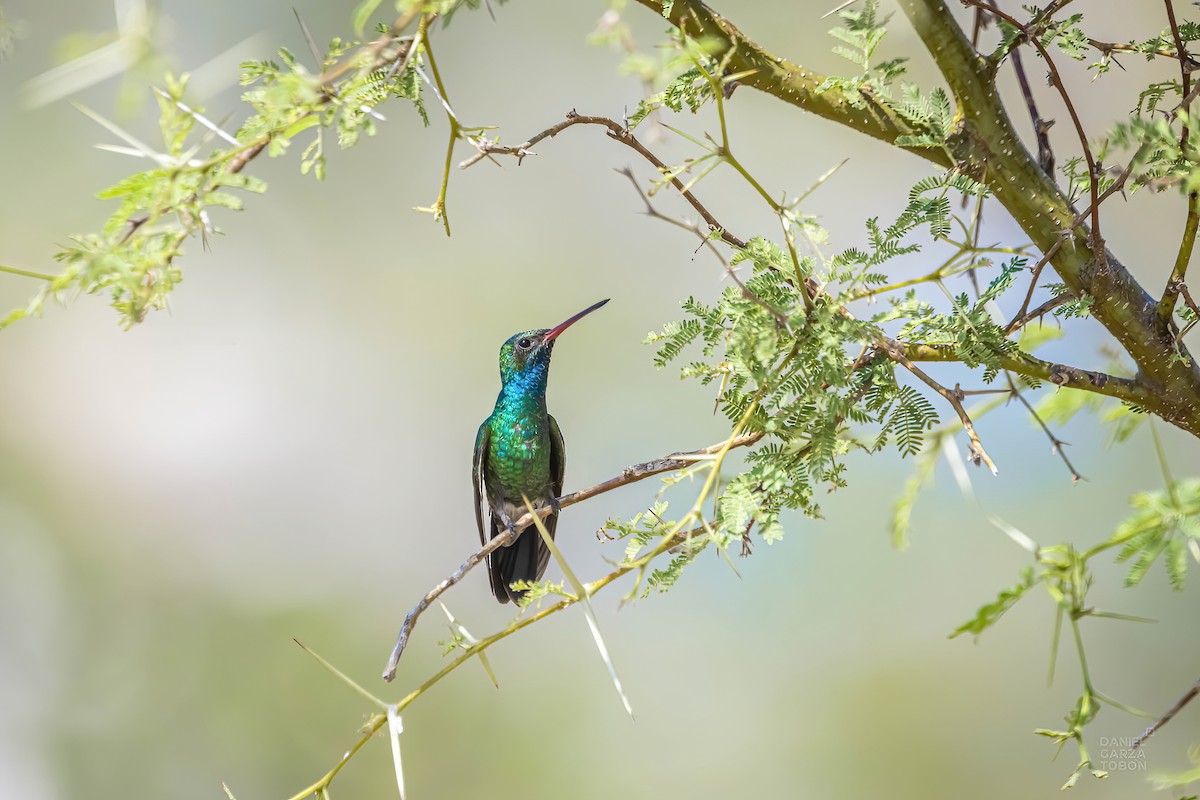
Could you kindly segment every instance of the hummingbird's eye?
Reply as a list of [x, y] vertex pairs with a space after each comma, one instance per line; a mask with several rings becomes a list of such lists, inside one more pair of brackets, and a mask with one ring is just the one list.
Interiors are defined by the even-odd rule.
[[521, 338], [517, 343], [518, 347], [522, 349], [529, 349], [532, 343], [529, 338]]

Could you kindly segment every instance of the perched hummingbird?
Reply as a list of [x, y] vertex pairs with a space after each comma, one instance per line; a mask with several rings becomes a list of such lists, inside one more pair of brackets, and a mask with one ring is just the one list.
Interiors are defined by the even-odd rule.
[[[607, 298], [582, 311], [553, 328], [524, 331], [509, 338], [500, 349], [499, 362], [502, 385], [492, 414], [479, 427], [474, 450], [473, 479], [477, 523], [482, 544], [510, 529], [527, 511], [521, 495], [526, 495], [535, 508], [550, 506], [555, 510], [544, 519], [549, 536], [554, 537], [565, 468], [565, 448], [560, 428], [545, 406], [548, 374], [554, 342], [565, 330], [586, 315], [607, 303]], [[533, 526], [518, 534], [515, 542], [490, 554], [487, 561], [492, 592], [501, 603], [519, 600], [524, 593], [509, 588], [517, 580], [538, 581], [544, 573], [551, 553]], [[488, 526], [484, 526], [484, 514], [489, 516]]]

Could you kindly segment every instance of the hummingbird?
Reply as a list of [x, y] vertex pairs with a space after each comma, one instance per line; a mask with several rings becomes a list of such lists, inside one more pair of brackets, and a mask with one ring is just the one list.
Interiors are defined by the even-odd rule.
[[[516, 532], [514, 523], [527, 512], [522, 495], [527, 496], [535, 509], [550, 506], [553, 510], [543, 521], [551, 538], [555, 532], [565, 469], [565, 447], [560, 427], [545, 405], [551, 353], [556, 339], [575, 322], [609, 302], [605, 298], [552, 328], [523, 331], [510, 337], [500, 348], [499, 365], [502, 384], [493, 412], [478, 428], [472, 470], [477, 524], [482, 544], [508, 531]], [[539, 581], [548, 565], [550, 551], [533, 525], [517, 535], [513, 543], [490, 554], [487, 563], [492, 592], [500, 603], [517, 602], [525, 593], [511, 588], [513, 581]]]

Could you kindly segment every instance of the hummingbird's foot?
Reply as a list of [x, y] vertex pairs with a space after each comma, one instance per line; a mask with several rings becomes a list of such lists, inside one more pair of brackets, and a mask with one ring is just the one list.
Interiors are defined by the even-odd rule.
[[549, 500], [548, 505], [552, 510], [553, 514], [556, 515], [560, 513], [561, 507], [558, 497], [553, 497]]
[[521, 532], [517, 530], [515, 524], [508, 513], [500, 509], [496, 509], [501, 522], [509, 534], [508, 541], [502, 546], [507, 547], [512, 546], [517, 540]]

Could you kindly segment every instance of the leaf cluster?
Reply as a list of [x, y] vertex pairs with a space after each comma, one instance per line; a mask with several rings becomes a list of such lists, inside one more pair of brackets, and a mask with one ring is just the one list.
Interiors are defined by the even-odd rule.
[[1189, 553], [1200, 563], [1200, 480], [1183, 480], [1171, 484], [1163, 489], [1139, 493], [1131, 499], [1132, 513], [1117, 528], [1112, 541], [1121, 543], [1117, 561], [1131, 563], [1125, 584], [1130, 586], [1139, 584], [1156, 561], [1163, 559], [1170, 585], [1178, 590], [1183, 588], [1186, 578]]
[[[376, 106], [393, 96], [411, 99], [420, 118], [425, 119], [417, 70], [419, 58], [409, 59], [403, 70], [394, 70], [404, 51], [396, 47], [389, 57], [371, 57], [372, 50], [335, 38], [319, 61], [320, 72], [310, 72], [286, 49], [279, 50], [278, 59], [247, 62], [242, 65], [243, 100], [252, 111], [233, 135], [203, 115], [205, 110], [187, 97], [187, 79], [168, 76], [159, 96], [161, 146], [155, 149], [96, 113], [80, 109], [126, 143], [108, 149], [150, 161], [153, 166], [126, 178], [97, 194], [101, 200], [118, 200], [118, 206], [98, 232], [75, 235], [54, 257], [63, 267], [29, 303], [0, 320], [0, 328], [40, 311], [46, 301], [73, 289], [87, 293], [107, 292], [125, 327], [141, 322], [150, 310], [166, 308], [171, 291], [183, 278], [176, 262], [189, 239], [199, 235], [206, 241], [217, 230], [213, 214], [216, 209], [242, 210], [244, 192], [262, 193], [266, 183], [244, 172], [249, 159], [262, 150], [271, 156], [282, 156], [295, 138], [312, 128], [316, 133], [301, 157], [301, 171], [323, 179], [325, 172], [324, 131], [334, 129], [341, 147], [353, 146], [362, 134], [375, 133]], [[328, 79], [334, 73], [345, 73], [345, 78]]]

